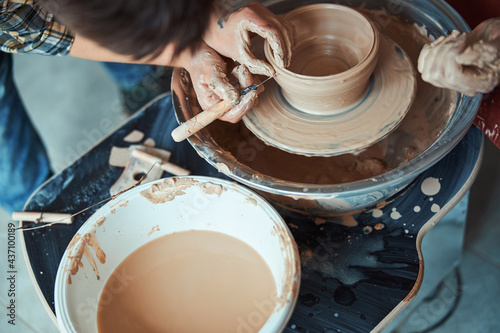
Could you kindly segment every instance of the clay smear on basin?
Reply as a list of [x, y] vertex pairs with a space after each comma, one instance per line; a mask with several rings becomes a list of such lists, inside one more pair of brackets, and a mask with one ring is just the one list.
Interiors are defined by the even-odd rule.
[[141, 195], [150, 201], [151, 203], [156, 204], [163, 203], [174, 200], [176, 196], [185, 194], [184, 191], [194, 186], [198, 186], [205, 194], [220, 196], [223, 191], [225, 190], [223, 186], [207, 182], [200, 183], [199, 181], [189, 178], [169, 178], [160, 183], [154, 184], [148, 189], [141, 192]]
[[[277, 291], [274, 279], [270, 269], [257, 252], [246, 244], [237, 239], [221, 233], [209, 231], [185, 231], [161, 237], [143, 246], [131, 254], [118, 266], [105, 285], [98, 307], [97, 323], [99, 333], [114, 332], [215, 332], [258, 332], [275, 308]], [[120, 276], [127, 276], [126, 283], [120, 283]], [[260, 316], [258, 321], [252, 320], [252, 313]]]
[[[438, 136], [450, 118], [455, 106], [455, 93], [448, 90], [434, 87], [418, 79], [415, 99], [409, 111], [397, 129], [384, 139], [357, 154], [346, 154], [330, 157], [308, 157], [294, 154], [269, 146], [259, 139], [241, 123], [233, 124], [217, 121], [208, 128], [211, 136], [221, 151], [231, 159], [252, 169], [256, 175], [262, 174], [282, 180], [310, 184], [339, 184], [372, 178], [389, 171], [411, 160], [427, 148]], [[421, 48], [430, 41], [422, 34], [418, 27], [405, 23], [381, 11], [363, 11], [365, 15], [372, 20], [380, 32], [397, 43], [408, 56], [415, 68]]]
[[[69, 250], [68, 258], [70, 262], [69, 267], [66, 268], [69, 272], [67, 284], [71, 284], [71, 277], [78, 273], [79, 268], [83, 267], [82, 257], [86, 257], [88, 261], [97, 277], [97, 280], [100, 280], [100, 276], [95, 258], [102, 264], [106, 264], [106, 255], [100, 246], [95, 237], [96, 230], [94, 229], [92, 232], [86, 233], [83, 236], [78, 233], [75, 235], [68, 246], [68, 252]], [[95, 227], [100, 227], [106, 218], [102, 218], [97, 221]], [[93, 250], [94, 254], [92, 253], [91, 249]]]

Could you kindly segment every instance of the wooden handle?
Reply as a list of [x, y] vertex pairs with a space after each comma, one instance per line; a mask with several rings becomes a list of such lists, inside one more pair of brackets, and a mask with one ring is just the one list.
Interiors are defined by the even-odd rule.
[[152, 164], [159, 163], [162, 170], [166, 171], [174, 175], [180, 175], [178, 176], [186, 175], [190, 175], [190, 171], [172, 163], [163, 161], [161, 158], [151, 155], [143, 151], [135, 148], [132, 152], [132, 156], [144, 161]]
[[204, 111], [182, 124], [172, 131], [171, 135], [176, 142], [180, 142], [199, 131], [223, 115], [232, 108], [232, 104], [226, 101], [223, 101]]
[[72, 214], [60, 213], [38, 212], [13, 212], [12, 215], [13, 220], [33, 222], [46, 223], [72, 224], [73, 218]]

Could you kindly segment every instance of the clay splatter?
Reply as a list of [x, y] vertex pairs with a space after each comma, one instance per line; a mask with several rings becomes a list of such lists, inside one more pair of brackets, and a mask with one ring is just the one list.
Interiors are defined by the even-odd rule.
[[434, 203], [431, 207], [431, 211], [434, 213], [440, 212], [438, 211], [441, 209], [439, 205], [435, 204]]
[[149, 236], [155, 232], [158, 231], [160, 231], [159, 225], [156, 225], [156, 227], [155, 225], [147, 235], [148, 236]]
[[257, 206], [257, 200], [251, 197], [249, 197], [245, 199], [245, 202], [251, 204], [255, 206]]
[[105, 222], [106, 218], [105, 217], [101, 217], [101, 218], [97, 220], [94, 226], [97, 227], [103, 226], [101, 225]]
[[391, 213], [390, 216], [392, 219], [397, 220], [401, 218], [402, 216], [399, 212], [398, 213], [396, 208], [393, 208]]
[[428, 196], [432, 196], [438, 194], [441, 188], [441, 185], [439, 181], [439, 179], [431, 177], [430, 177], [428, 178], [427, 178], [422, 182], [421, 187], [422, 193]]
[[372, 213], [372, 215], [374, 218], [378, 218], [382, 216], [383, 215], [383, 211], [380, 209], [374, 209]]

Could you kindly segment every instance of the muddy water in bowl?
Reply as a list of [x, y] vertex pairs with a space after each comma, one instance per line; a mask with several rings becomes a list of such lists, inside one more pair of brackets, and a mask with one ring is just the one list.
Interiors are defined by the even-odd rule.
[[[206, 231], [186, 231], [161, 237], [145, 245], [127, 257], [115, 270], [106, 283], [99, 302], [97, 320], [99, 333], [116, 332], [215, 332], [258, 332], [273, 310], [272, 300], [276, 298], [276, 288], [271, 271], [261, 256], [249, 246], [237, 239], [218, 232]], [[119, 293], [113, 294], [114, 287], [119, 284], [122, 271], [137, 277]], [[246, 321], [252, 314], [257, 306], [260, 310], [261, 320], [250, 325]]]
[[[283, 329], [295, 305], [300, 278], [300, 267], [295, 243], [283, 220], [269, 204], [247, 189], [229, 182], [205, 177], [182, 177], [163, 180], [137, 187], [123, 194], [101, 208], [82, 226], [62, 258], [56, 279], [55, 294], [55, 308], [60, 329], [64, 332], [126, 332], [125, 328], [135, 332], [224, 332], [276, 332]], [[97, 260], [100, 254], [107, 259], [101, 261]], [[114, 324], [123, 325], [109, 329]], [[119, 322], [108, 323], [108, 319]]]

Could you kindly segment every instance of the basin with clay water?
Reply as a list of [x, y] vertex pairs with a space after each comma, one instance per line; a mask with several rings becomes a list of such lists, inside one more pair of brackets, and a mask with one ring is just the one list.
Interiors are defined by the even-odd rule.
[[[55, 284], [55, 307], [59, 328], [64, 332], [97, 332], [98, 304], [119, 294], [128, 285], [132, 285], [136, 276], [128, 270], [105, 291], [104, 287], [111, 275], [128, 256], [141, 247], [165, 236], [192, 230], [217, 232], [234, 238], [248, 245], [261, 256], [269, 268], [276, 287], [276, 296], [252, 305], [256, 308], [248, 314], [239, 318], [236, 324], [241, 332], [277, 332], [283, 329], [295, 306], [300, 280], [300, 264], [296, 245], [290, 232], [280, 215], [264, 200], [258, 195], [240, 185], [223, 180], [205, 177], [181, 177], [163, 179], [136, 187], [120, 195], [102, 207], [82, 226], [69, 245], [60, 263]], [[271, 310], [268, 319], [262, 314], [263, 309]], [[214, 298], [212, 307], [217, 308], [219, 299]], [[215, 288], [213, 282], [203, 288]], [[146, 292], [147, 287], [133, 289]], [[133, 314], [138, 315], [142, 309], [136, 309]], [[207, 333], [211, 326], [207, 320]], [[160, 258], [163, 253], [156, 253]], [[256, 280], [257, 286], [262, 281]], [[180, 305], [183, 300], [176, 300]]]

